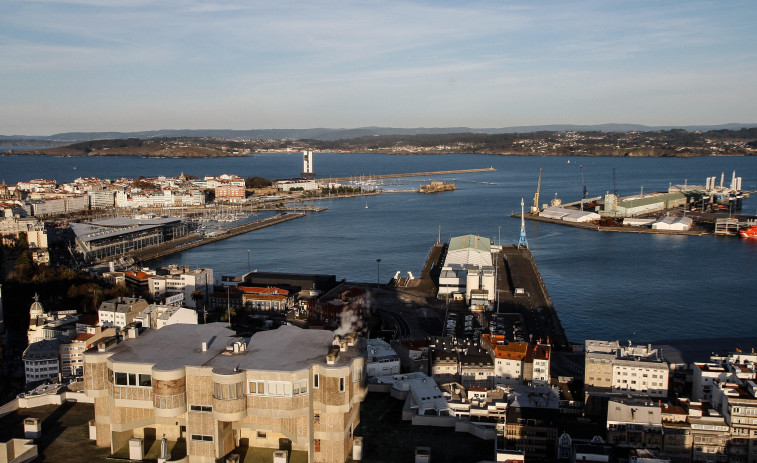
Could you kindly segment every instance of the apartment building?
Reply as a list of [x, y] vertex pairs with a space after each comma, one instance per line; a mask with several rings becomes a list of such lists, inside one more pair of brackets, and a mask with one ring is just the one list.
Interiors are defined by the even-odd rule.
[[727, 447], [730, 436], [730, 428], [726, 423], [724, 417], [707, 402], [697, 402], [691, 401], [688, 405], [689, 414], [688, 421], [691, 427], [692, 439], [692, 462], [721, 463], [728, 462]]
[[718, 410], [730, 427], [730, 439], [727, 450], [729, 461], [739, 463], [757, 463], [757, 411], [757, 384], [751, 380], [739, 383], [723, 382], [716, 382], [716, 387], [713, 391], [713, 407]]
[[504, 335], [498, 335], [482, 334], [481, 339], [481, 346], [489, 353], [494, 363], [494, 380], [497, 385], [501, 384], [505, 385], [516, 384], [523, 382], [530, 382], [544, 384], [548, 384], [550, 379], [550, 362], [551, 346], [543, 344], [535, 345], [523, 342], [508, 342]]
[[711, 356], [710, 362], [702, 363], [694, 363], [692, 367], [692, 400], [699, 401], [712, 401], [712, 392], [716, 382], [740, 382], [757, 379], [757, 356], [754, 352], [750, 353], [735, 352], [725, 356]]
[[143, 328], [160, 329], [166, 326], [179, 323], [190, 324], [198, 324], [198, 313], [194, 310], [186, 308], [169, 305], [151, 304], [133, 319], [135, 321], [140, 322]]
[[587, 392], [616, 392], [662, 398], [668, 396], [669, 368], [660, 351], [650, 345], [644, 346], [635, 345], [622, 346], [616, 341], [585, 340], [585, 373], [584, 382]]
[[314, 462], [342, 462], [348, 460], [353, 444], [355, 427], [359, 424], [360, 404], [365, 394], [364, 374], [365, 366], [365, 342], [354, 333], [341, 338], [326, 330], [304, 330], [290, 325], [256, 334], [250, 338], [237, 338], [223, 323], [203, 325], [170, 324], [159, 331], [148, 330], [139, 336], [108, 348], [104, 343], [85, 355], [85, 390], [95, 401], [94, 427], [98, 446], [110, 447], [112, 454], [128, 445], [130, 439], [164, 435], [169, 441], [186, 437], [187, 461], [209, 463], [228, 456], [240, 445], [274, 450], [284, 447], [291, 449], [291, 457]]
[[[180, 266], [172, 265], [155, 270], [155, 275], [151, 275], [147, 277], [147, 286], [151, 295], [156, 298], [162, 298], [173, 295], [179, 294], [183, 294], [184, 298], [184, 305], [191, 308], [197, 308], [198, 304], [201, 306], [207, 301], [208, 294], [213, 290], [214, 279], [213, 270], [208, 268], [197, 268], [193, 269], [187, 266]], [[202, 299], [196, 301], [192, 296], [195, 291], [199, 291], [202, 295]]]
[[98, 311], [99, 324], [104, 327], [115, 327], [122, 329], [127, 325], [133, 322], [136, 316], [144, 310], [149, 305], [146, 300], [140, 298], [122, 297], [102, 302]]
[[238, 288], [242, 293], [242, 303], [244, 307], [255, 311], [278, 312], [286, 311], [292, 303], [292, 298], [287, 290], [274, 287], [255, 287], [239, 286]]
[[393, 375], [400, 373], [400, 360], [397, 354], [387, 342], [382, 339], [376, 338], [367, 340], [366, 377], [373, 377]]
[[59, 349], [59, 342], [56, 338], [51, 340], [44, 340], [32, 343], [24, 351], [22, 357], [24, 364], [26, 385], [39, 381], [52, 378], [55, 380], [60, 372]]

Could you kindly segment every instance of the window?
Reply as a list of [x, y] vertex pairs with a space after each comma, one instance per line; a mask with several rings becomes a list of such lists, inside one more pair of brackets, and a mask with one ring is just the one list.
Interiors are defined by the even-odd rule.
[[314, 413], [313, 418], [313, 423], [315, 424], [319, 424], [320, 422], [320, 413]]
[[200, 412], [212, 412], [213, 410], [212, 406], [196, 405], [191, 405], [190, 408], [191, 411]]
[[305, 379], [305, 380], [294, 381], [294, 395], [305, 394], [307, 393], [307, 382], [309, 382]]
[[345, 382], [344, 377], [340, 377], [339, 380], [339, 390], [340, 392], [344, 392], [345, 388]]
[[263, 381], [250, 381], [249, 384], [249, 393], [252, 394], [256, 394], [261, 395], [265, 393], [265, 382]]
[[319, 452], [321, 451], [320, 440], [321, 439], [314, 439], [314, 450], [315, 452]]
[[117, 372], [115, 374], [115, 384], [118, 385], [128, 385], [127, 378], [127, 373]]
[[319, 374], [317, 373], [315, 373], [313, 377], [313, 387], [315, 388], [319, 388]]
[[214, 398], [219, 399], [237, 399], [243, 397], [243, 383], [228, 384], [224, 384], [214, 383]]
[[213, 436], [211, 435], [206, 435], [192, 434], [191, 436], [191, 440], [193, 441], [197, 441], [212, 442], [213, 440]]
[[257, 438], [265, 439], [266, 437], [266, 432], [258, 431], [257, 432]]
[[362, 366], [359, 366], [354, 368], [353, 376], [353, 380], [354, 382], [358, 382], [362, 381], [363, 377], [363, 370]]
[[147, 387], [151, 387], [151, 375], [149, 374], [140, 374], [139, 377], [139, 386]]

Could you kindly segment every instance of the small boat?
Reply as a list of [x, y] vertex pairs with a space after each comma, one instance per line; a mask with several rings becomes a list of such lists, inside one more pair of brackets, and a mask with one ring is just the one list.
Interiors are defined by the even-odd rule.
[[366, 200], [365, 207], [367, 210], [369, 208], [368, 205], [368, 204]]
[[739, 234], [742, 238], [746, 238], [757, 239], [757, 225], [755, 225], [748, 227], [749, 228], [739, 230]]

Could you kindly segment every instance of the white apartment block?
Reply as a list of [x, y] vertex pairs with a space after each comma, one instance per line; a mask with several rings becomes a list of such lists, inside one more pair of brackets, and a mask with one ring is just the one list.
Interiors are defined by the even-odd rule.
[[93, 190], [87, 192], [91, 209], [112, 208], [115, 206], [115, 198], [116, 192], [113, 190]]
[[159, 192], [151, 193], [145, 193], [127, 192], [122, 190], [117, 192], [115, 198], [115, 206], [123, 208], [160, 207], [200, 206], [205, 204], [205, 197], [203, 192], [199, 190], [191, 190], [187, 191], [166, 189]]
[[144, 299], [125, 297], [120, 297], [102, 303], [98, 311], [99, 323], [101, 327], [114, 327], [122, 329], [133, 321], [137, 315], [149, 305]]
[[728, 453], [732, 462], [757, 463], [757, 384], [751, 380], [739, 383], [717, 382], [713, 392], [712, 405], [725, 419], [726, 424], [730, 425], [730, 440], [728, 446]]
[[712, 392], [716, 382], [739, 382], [757, 379], [757, 357], [754, 353], [746, 354], [737, 352], [729, 354], [727, 357], [712, 356], [709, 363], [694, 363], [692, 369], [693, 375], [692, 400], [697, 401], [712, 401]]
[[160, 298], [177, 294], [183, 294], [184, 298], [184, 305], [191, 308], [196, 308], [197, 304], [192, 297], [193, 291], [200, 291], [203, 295], [203, 300], [198, 302], [201, 306], [207, 299], [208, 293], [213, 291], [214, 277], [212, 269], [192, 269], [186, 266], [170, 266], [163, 269], [156, 270], [157, 275], [149, 277], [148, 282], [148, 286], [150, 293], [153, 297]]
[[184, 324], [198, 324], [198, 313], [194, 310], [175, 306], [151, 304], [135, 317], [134, 321], [140, 321], [143, 327], [153, 329], [159, 329], [169, 325], [181, 323]]
[[658, 349], [653, 349], [651, 345], [644, 346], [634, 345], [622, 346], [616, 341], [587, 340], [585, 346], [585, 373], [584, 383], [587, 387], [587, 392], [617, 392], [654, 397], [666, 397], [668, 392], [669, 374], [669, 367]]

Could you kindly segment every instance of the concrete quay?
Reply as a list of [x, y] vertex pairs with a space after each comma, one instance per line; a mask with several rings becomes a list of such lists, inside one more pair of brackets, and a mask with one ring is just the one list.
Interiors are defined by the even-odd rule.
[[202, 236], [194, 233], [174, 240], [127, 253], [126, 255], [142, 262], [156, 259], [214, 242], [274, 225], [306, 216], [306, 213], [284, 213], [271, 217], [247, 223], [227, 229], [224, 233], [216, 236]]
[[[529, 340], [533, 342], [549, 340], [556, 350], [568, 350], [568, 340], [541, 276], [530, 252], [527, 248], [511, 245], [502, 247], [502, 251], [494, 254], [497, 271], [496, 291], [497, 291], [493, 312], [500, 314], [511, 314], [523, 320]], [[416, 279], [408, 282], [407, 286], [391, 288], [382, 284], [383, 297], [376, 300], [377, 305], [395, 327], [400, 338], [411, 338], [441, 334], [446, 302], [437, 298], [441, 268], [447, 251], [448, 244], [435, 244], [430, 250], [425, 264], [420, 276]], [[468, 313], [468, 308], [450, 301], [452, 305], [448, 310]]]
[[[658, 230], [649, 228], [637, 227], [612, 227], [602, 226], [592, 223], [587, 223], [569, 222], [562, 220], [542, 217], [529, 213], [525, 213], [525, 219], [540, 222], [549, 223], [583, 229], [604, 232], [632, 233], [649, 234], [681, 235], [694, 236], [700, 236], [707, 235], [712, 233], [699, 229], [695, 230], [682, 231], [676, 230]], [[510, 216], [520, 219], [521, 213], [515, 213]]]
[[526, 330], [533, 342], [549, 340], [556, 350], [564, 350], [568, 348], [568, 340], [532, 255], [527, 248], [511, 245], [502, 247], [502, 251], [496, 256], [496, 265], [498, 274], [497, 289], [497, 302], [494, 310], [499, 313], [515, 313], [523, 316], [526, 326]]
[[[371, 175], [369, 179], [377, 179], [396, 178], [409, 177], [428, 176], [443, 175], [467, 173], [487, 172], [496, 171], [492, 166], [488, 168], [462, 169], [458, 170], [432, 171], [427, 172], [407, 173], [387, 174]], [[352, 181], [358, 181], [369, 177], [361, 176], [351, 176], [349, 177], [342, 177], [332, 178], [328, 180], [343, 182]], [[319, 179], [323, 181], [327, 179]]]

